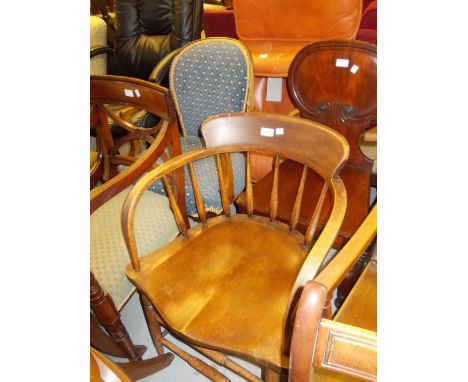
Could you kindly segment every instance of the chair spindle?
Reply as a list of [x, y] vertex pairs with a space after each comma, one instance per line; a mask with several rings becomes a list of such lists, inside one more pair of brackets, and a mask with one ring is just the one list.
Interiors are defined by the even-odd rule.
[[321, 213], [328, 187], [328, 183], [325, 182], [322, 188], [317, 204], [315, 208], [311, 219], [308, 226], [305, 236], [305, 245], [311, 245], [317, 227], [319, 218]]
[[252, 217], [254, 208], [253, 207], [253, 196], [252, 183], [251, 174], [250, 157], [250, 153], [248, 150], [246, 158], [246, 188], [247, 208], [247, 212], [249, 217]]
[[223, 209], [226, 216], [226, 217], [230, 218], [230, 211], [227, 192], [226, 188], [226, 184], [222, 167], [222, 164], [220, 154], [216, 154], [216, 161], [218, 176], [220, 192]]
[[306, 178], [307, 174], [307, 167], [308, 166], [304, 165], [302, 174], [295, 201], [291, 217], [290, 226], [290, 231], [293, 231], [296, 227], [298, 222], [302, 200], [305, 183]]
[[189, 171], [192, 183], [196, 205], [197, 207], [199, 217], [202, 223], [205, 224], [206, 222], [206, 212], [205, 208], [196, 177], [194, 169], [193, 164], [191, 161], [189, 164]]
[[179, 230], [183, 236], [187, 237], [187, 227], [185, 223], [184, 218], [178, 205], [171, 186], [170, 185], [167, 179], [167, 176], [163, 176], [163, 182], [166, 189], [167, 195], [169, 199], [171, 207], [173, 211], [175, 217], [176, 223], [179, 229]]
[[272, 187], [270, 202], [270, 220], [273, 222], [275, 219], [277, 214], [278, 202], [278, 182], [279, 166], [280, 158], [279, 160], [279, 155], [276, 155], [275, 160], [274, 177]]

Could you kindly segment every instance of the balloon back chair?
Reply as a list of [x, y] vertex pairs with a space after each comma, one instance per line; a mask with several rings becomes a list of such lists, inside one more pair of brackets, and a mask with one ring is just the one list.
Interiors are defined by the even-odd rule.
[[[213, 117], [204, 122], [201, 129], [207, 148], [193, 150], [169, 161], [142, 177], [129, 193], [123, 208], [122, 228], [132, 263], [125, 269], [130, 280], [144, 295], [144, 308], [154, 342], [164, 344], [179, 355], [179, 350], [159, 333], [160, 324], [208, 356], [239, 372], [240, 366], [224, 356], [222, 352], [246, 358], [261, 365], [267, 381], [279, 380], [279, 370], [288, 368], [288, 351], [291, 316], [300, 292], [306, 281], [313, 279], [319, 270], [336, 236], [346, 208], [346, 192], [338, 173], [348, 157], [348, 144], [342, 136], [324, 125], [303, 119], [264, 113], [232, 113]], [[141, 257], [135, 238], [135, 220], [142, 195], [153, 182], [182, 167], [188, 167], [196, 203], [201, 222], [190, 228], [184, 223], [183, 215], [173, 197], [169, 197], [181, 234], [166, 246]], [[275, 159], [275, 179], [270, 194], [271, 206], [269, 218], [254, 215], [249, 157], [253, 151], [273, 155]], [[295, 217], [289, 226], [277, 220], [278, 185], [283, 180], [278, 177], [279, 161], [286, 157], [303, 164], [303, 174], [292, 213]], [[245, 173], [248, 198], [247, 214], [232, 215], [230, 210], [225, 170], [221, 159], [239, 151], [247, 156]], [[213, 156], [220, 185], [219, 191], [223, 209], [222, 215], [208, 219], [194, 163]], [[324, 180], [322, 193], [305, 235], [296, 230], [306, 176], [311, 170], [319, 173]], [[314, 234], [327, 189], [332, 194], [333, 206], [328, 222], [317, 239]], [[198, 369], [214, 380], [225, 380], [217, 374]], [[259, 380], [242, 369], [241, 374], [249, 380]], [[169, 196], [174, 193], [167, 187]]]
[[[94, 156], [96, 162], [91, 167], [91, 179], [97, 186], [91, 190], [90, 201], [91, 213], [90, 224], [91, 310], [91, 341], [94, 346], [107, 353], [120, 357], [126, 357], [132, 362], [120, 365], [133, 377], [151, 374], [172, 362], [173, 355], [160, 352], [156, 358], [142, 362], [140, 357], [146, 348], [134, 346], [119, 316], [119, 312], [135, 290], [134, 286], [128, 282], [124, 272], [128, 257], [120, 226], [120, 218], [122, 206], [132, 184], [142, 175], [153, 166], [155, 162], [164, 152], [175, 156], [181, 153], [175, 112], [170, 95], [167, 89], [149, 82], [131, 78], [112, 76], [91, 76], [90, 92], [91, 104], [91, 127], [96, 130], [98, 141], [97, 150]], [[147, 191], [142, 194], [143, 209], [137, 218], [135, 229], [142, 233], [138, 242], [138, 249], [144, 253], [159, 247], [177, 236], [178, 230], [166, 197]], [[160, 117], [158, 125], [146, 129], [135, 126], [124, 120], [112, 108], [116, 105], [120, 107], [137, 107]], [[183, 172], [175, 172], [171, 177], [171, 184], [174, 190], [181, 190], [175, 198], [179, 198], [182, 210], [185, 205], [183, 198]], [[116, 141], [110, 132], [110, 123], [118, 123], [128, 134]], [[132, 147], [136, 141], [139, 148], [143, 141], [148, 148], [137, 156], [132, 154]], [[118, 166], [124, 164], [128, 167], [122, 172], [118, 172]], [[126, 150], [124, 146], [129, 146], [131, 150]]]
[[[339, 248], [351, 237], [368, 214], [370, 194], [370, 182], [373, 162], [362, 154], [360, 147], [360, 137], [370, 126], [377, 113], [377, 54], [375, 45], [358, 41], [324, 41], [309, 45], [301, 50], [292, 62], [289, 70], [288, 85], [290, 94], [294, 103], [299, 110], [301, 117], [323, 123], [344, 135], [349, 143], [350, 156], [340, 175], [346, 187], [348, 198], [348, 207], [334, 247]], [[301, 177], [302, 165], [289, 160], [280, 165], [279, 176], [284, 179], [278, 193], [278, 220], [288, 223], [292, 217], [291, 208], [295, 202], [294, 196], [291, 191], [298, 187]], [[314, 203], [321, 191], [323, 182], [318, 176], [311, 174], [306, 179], [305, 188], [310, 199], [305, 199], [298, 219], [298, 229], [304, 233], [307, 228], [308, 222], [314, 211]], [[269, 215], [269, 200], [267, 194], [275, 175], [271, 172], [255, 184], [253, 191], [253, 197], [255, 201], [255, 213], [265, 216]], [[331, 195], [326, 195], [322, 216], [319, 220], [319, 230], [326, 220], [330, 210], [329, 204]], [[240, 212], [245, 212], [247, 204], [247, 195], [243, 192], [236, 201]], [[346, 293], [346, 289], [340, 288], [340, 303]]]
[[[194, 42], [186, 46], [174, 60], [170, 70], [170, 87], [180, 124], [182, 152], [203, 148], [205, 144], [200, 135], [200, 125], [209, 117], [217, 114], [250, 111], [253, 106], [253, 69], [249, 52], [241, 42], [228, 38], [209, 38]], [[219, 187], [215, 161], [211, 158], [207, 158], [194, 163], [195, 173], [200, 176], [199, 183], [207, 209], [210, 213], [217, 214], [223, 210], [222, 202], [218, 191]], [[233, 154], [227, 162], [223, 159], [225, 170], [230, 175], [227, 179], [229, 204], [245, 187], [244, 178], [245, 160], [242, 154]], [[189, 174], [186, 169], [186, 205], [188, 213], [194, 217], [199, 216]], [[166, 194], [162, 182], [157, 182], [149, 189], [162, 194]]]
[[299, 300], [293, 331], [291, 348], [289, 382], [315, 381], [377, 381], [377, 266], [376, 245], [372, 258], [348, 297], [332, 319], [327, 303], [336, 288], [376, 235], [377, 225], [377, 206], [374, 206], [366, 219], [345, 246], [313, 281], [308, 281]]

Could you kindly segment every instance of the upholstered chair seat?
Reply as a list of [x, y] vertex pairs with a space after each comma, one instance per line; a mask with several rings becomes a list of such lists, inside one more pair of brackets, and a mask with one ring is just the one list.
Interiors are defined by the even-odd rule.
[[[128, 255], [120, 225], [120, 217], [122, 206], [129, 191], [129, 187], [97, 209], [91, 216], [90, 225], [91, 229], [90, 236], [90, 265], [93, 272], [102, 286], [112, 297], [119, 311], [134, 291], [135, 287], [130, 283], [124, 273], [124, 269], [128, 262]], [[178, 230], [166, 197], [148, 191], [143, 194], [141, 202], [142, 204], [137, 213], [135, 223], [138, 247], [142, 254], [151, 251], [165, 244], [177, 236]]]

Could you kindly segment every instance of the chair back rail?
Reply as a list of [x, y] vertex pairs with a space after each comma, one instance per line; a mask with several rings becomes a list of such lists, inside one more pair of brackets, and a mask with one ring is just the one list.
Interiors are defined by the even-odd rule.
[[[133, 183], [146, 171], [152, 167], [158, 158], [162, 156], [169, 144], [173, 155], [179, 155], [181, 151], [180, 141], [178, 137], [176, 115], [169, 92], [166, 88], [138, 79], [116, 76], [103, 76], [91, 76], [90, 96], [91, 104], [91, 123], [96, 129], [106, 167], [104, 171], [104, 179], [105, 183], [91, 191], [91, 213]], [[156, 126], [146, 129], [136, 126], [111, 109], [109, 105], [117, 105], [135, 107], [160, 117], [160, 121]], [[139, 157], [124, 155], [117, 155], [122, 144], [136, 140], [144, 140], [150, 144], [149, 148]], [[108, 119], [128, 132], [126, 136], [114, 141]], [[183, 194], [183, 174], [176, 173], [174, 179], [177, 190], [177, 198], [182, 204]], [[116, 169], [119, 164], [129, 165], [124, 171], [117, 173]], [[109, 174], [111, 165], [115, 176], [110, 178]]]

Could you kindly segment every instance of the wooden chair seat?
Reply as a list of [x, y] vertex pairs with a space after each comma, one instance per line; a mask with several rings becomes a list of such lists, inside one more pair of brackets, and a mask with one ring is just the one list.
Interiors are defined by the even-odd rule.
[[333, 320], [340, 322], [376, 332], [377, 332], [377, 264], [371, 261], [366, 267], [350, 293], [337, 313]]
[[297, 232], [289, 233], [289, 227], [279, 222], [272, 222], [267, 218], [255, 216], [251, 219], [244, 215], [235, 215], [230, 220], [222, 216], [209, 220], [206, 227], [200, 225], [188, 231], [188, 238], [179, 237], [161, 250], [157, 250], [141, 259], [141, 268], [139, 272], [133, 271], [130, 265], [126, 268], [127, 274], [145, 293], [154, 303], [161, 317], [171, 328], [195, 343], [208, 343], [218, 350], [226, 350], [269, 363], [273, 361], [276, 366], [288, 367], [288, 358], [281, 353], [288, 300], [297, 275], [307, 254], [303, 236]]
[[[346, 214], [334, 246], [340, 248], [344, 243], [357, 229], [368, 214], [369, 196], [370, 191], [368, 186], [369, 180], [369, 174], [353, 167], [345, 166], [340, 175], [347, 191], [348, 202]], [[286, 160], [279, 166], [278, 211], [277, 219], [285, 223], [289, 223], [295, 200], [294, 199], [301, 178], [302, 166], [292, 160]], [[316, 173], [309, 171], [306, 178], [304, 197], [297, 229], [304, 234], [318, 200], [323, 184], [321, 177]], [[257, 213], [268, 216], [269, 212], [269, 202], [274, 173], [270, 173], [257, 182], [253, 190], [254, 205]], [[331, 196], [328, 191], [319, 221], [318, 228], [322, 229], [328, 218], [331, 210], [332, 204]], [[239, 211], [243, 213], [246, 205], [246, 193], [242, 193], [236, 201]]]

